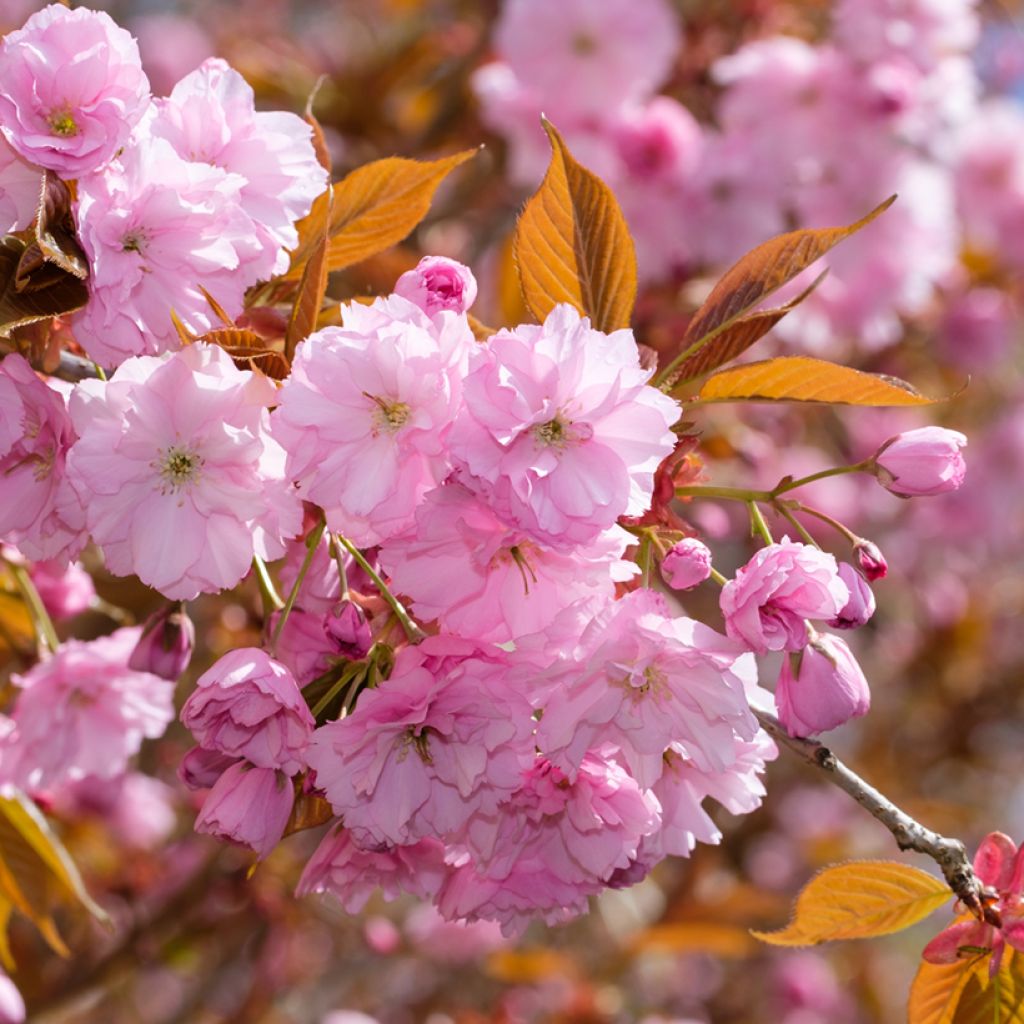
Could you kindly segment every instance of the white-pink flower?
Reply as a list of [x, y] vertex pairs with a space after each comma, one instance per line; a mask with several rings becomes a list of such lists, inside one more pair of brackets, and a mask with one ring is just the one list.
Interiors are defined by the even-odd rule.
[[117, 26], [106, 13], [54, 3], [33, 15], [21, 29], [7, 34], [0, 45], [0, 130], [15, 149], [29, 162], [54, 170], [66, 178], [76, 178], [105, 166], [125, 144], [150, 102], [149, 83], [143, 71], [136, 42], [128, 32]]
[[325, 509], [328, 525], [362, 546], [374, 545], [411, 525], [416, 505], [425, 493], [443, 480], [450, 468], [446, 439], [459, 406], [460, 386], [468, 356], [475, 343], [464, 316], [442, 311], [432, 319], [409, 301], [393, 295], [366, 308], [354, 303], [344, 308], [342, 328], [328, 327], [310, 336], [299, 347], [273, 419], [273, 434], [288, 453], [287, 475], [298, 483], [301, 495]]
[[156, 100], [157, 113], [150, 126], [153, 135], [168, 140], [181, 158], [198, 161], [240, 176], [244, 181], [238, 198], [242, 209], [250, 219], [255, 251], [245, 258], [242, 274], [248, 284], [287, 270], [288, 252], [299, 243], [295, 222], [308, 213], [314, 200], [327, 186], [327, 172], [318, 162], [312, 143], [310, 125], [291, 112], [256, 112], [254, 92], [244, 78], [221, 59], [211, 58], [176, 84], [169, 97]]
[[160, 737], [173, 717], [173, 684], [152, 674], [128, 669], [127, 662], [140, 634], [140, 628], [127, 628], [90, 642], [67, 640], [53, 656], [39, 663], [23, 675], [13, 675], [12, 680], [20, 691], [12, 715], [17, 731], [7, 743], [3, 763], [4, 774], [26, 789], [40, 790], [91, 775], [108, 779], [123, 773], [129, 758], [138, 752], [143, 739]]
[[75, 335], [92, 359], [105, 366], [115, 366], [128, 356], [159, 353], [180, 348], [181, 343], [170, 315], [172, 310], [189, 329], [200, 334], [220, 324], [200, 285], [233, 317], [242, 311], [245, 288], [256, 279], [245, 274], [245, 262], [258, 248], [251, 221], [239, 205], [246, 180], [221, 168], [182, 159], [165, 140], [144, 136], [104, 174], [91, 176], [78, 183], [77, 217], [82, 245], [90, 261], [89, 302], [73, 321]]
[[40, 168], [32, 166], [20, 158], [0, 135], [0, 233], [21, 231], [31, 226], [35, 217], [40, 198], [42, 175]]
[[540, 545], [518, 529], [505, 524], [486, 503], [458, 482], [450, 482], [428, 493], [416, 513], [415, 527], [381, 545], [380, 559], [396, 590], [411, 599], [413, 612], [423, 621], [439, 620], [448, 631], [497, 643], [543, 629], [560, 609], [580, 598], [591, 596], [613, 597], [614, 583], [634, 576], [637, 567], [621, 558], [633, 538], [618, 526], [604, 532], [595, 541], [569, 554]]
[[623, 514], [640, 515], [649, 507], [653, 489], [653, 475], [659, 463], [672, 451], [676, 439], [670, 428], [678, 419], [681, 411], [677, 402], [647, 384], [652, 372], [641, 368], [633, 333], [626, 329], [607, 334], [596, 330], [569, 305], [558, 305], [541, 325], [525, 325], [495, 334], [474, 355], [471, 371], [464, 384], [464, 409], [451, 436], [452, 453], [476, 480], [464, 482], [482, 489], [495, 509], [542, 543], [567, 550], [594, 541]]
[[447, 839], [461, 833], [472, 816], [492, 813], [519, 786], [523, 766], [532, 760], [532, 710], [525, 697], [508, 685], [508, 668], [504, 653], [495, 647], [466, 655], [467, 642], [440, 636], [400, 651], [390, 677], [376, 688], [363, 692], [351, 714], [316, 731], [310, 745], [307, 762], [316, 772], [316, 781], [359, 844], [368, 848], [380, 843], [407, 844], [428, 836]]
[[84, 512], [66, 477], [66, 455], [76, 436], [62, 394], [42, 381], [21, 354], [11, 353], [0, 362], [0, 477], [3, 481], [3, 499], [0, 503], [0, 538], [15, 544], [30, 559], [55, 559], [64, 564], [76, 557], [86, 543]]
[[266, 377], [237, 369], [225, 350], [198, 342], [170, 356], [131, 358], [121, 365], [109, 382], [85, 381], [77, 387], [70, 407], [80, 438], [69, 454], [69, 476], [84, 505], [90, 533], [103, 549], [108, 569], [119, 575], [135, 574], [171, 599], [187, 599], [235, 585], [246, 574], [255, 553], [272, 560], [284, 553], [284, 540], [301, 529], [301, 504], [283, 478], [284, 454], [269, 435], [267, 407], [277, 402], [275, 387]]

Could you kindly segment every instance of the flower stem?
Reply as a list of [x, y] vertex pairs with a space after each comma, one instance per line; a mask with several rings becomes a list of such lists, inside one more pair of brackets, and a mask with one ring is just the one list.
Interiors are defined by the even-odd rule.
[[274, 630], [270, 651], [272, 657], [275, 653], [277, 645], [287, 620], [295, 604], [298, 594], [310, 567], [324, 532], [325, 524], [322, 518], [312, 531], [306, 541], [307, 550], [304, 560], [279, 617]]
[[724, 575], [712, 567], [710, 570], [710, 579], [711, 579], [720, 586], [725, 586], [729, 581]]
[[402, 605], [394, 596], [379, 575], [372, 567], [359, 550], [346, 538], [338, 532], [336, 539], [346, 550], [369, 577], [381, 594], [400, 622], [410, 643], [417, 643], [425, 639], [425, 635]]
[[860, 538], [840, 522], [827, 514], [798, 502], [788, 503], [789, 508], [817, 518], [831, 526], [853, 544], [856, 544]]
[[753, 536], [760, 536], [766, 545], [770, 545], [774, 543], [771, 533], [756, 501], [751, 500], [747, 502], [748, 511], [750, 516], [751, 524], [751, 532]]
[[859, 463], [822, 470], [801, 478], [784, 480], [779, 483], [771, 492], [771, 498], [816, 481], [835, 476], [865, 471], [870, 463], [866, 461]]
[[788, 506], [782, 502], [776, 501], [773, 505], [775, 511], [786, 519], [794, 528], [800, 536], [807, 544], [820, 548], [816, 540], [796, 517]]
[[268, 618], [273, 611], [280, 610], [284, 603], [278, 594], [264, 562], [260, 556], [256, 555], [253, 559], [253, 570], [259, 585], [263, 607], [264, 617]]
[[349, 664], [337, 681], [311, 709], [312, 718], [317, 719], [320, 715], [341, 692], [363, 676], [367, 667], [363, 662]]
[[51, 653], [56, 652], [60, 643], [54, 625], [28, 572], [23, 566], [8, 562], [9, 566], [31, 616], [34, 630], [39, 644]]
[[772, 501], [773, 494], [767, 491], [742, 488], [712, 486], [708, 485], [690, 485], [676, 488], [675, 493], [677, 497], [687, 497], [732, 500], [745, 502], [754, 501]]

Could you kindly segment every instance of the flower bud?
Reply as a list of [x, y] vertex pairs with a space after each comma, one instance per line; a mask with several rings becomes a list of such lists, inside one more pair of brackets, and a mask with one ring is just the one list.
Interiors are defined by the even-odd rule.
[[415, 269], [400, 275], [394, 290], [396, 294], [414, 303], [431, 316], [443, 310], [463, 313], [471, 307], [477, 295], [477, 283], [470, 269], [457, 261], [438, 256], [424, 256]]
[[775, 699], [780, 721], [790, 736], [812, 736], [837, 727], [852, 718], [864, 715], [870, 708], [870, 692], [866, 678], [845, 642], [839, 637], [829, 634], [813, 634], [812, 639], [802, 652], [788, 656], [783, 662], [775, 693]]
[[872, 590], [865, 579], [851, 564], [843, 562], [838, 565], [839, 575], [850, 591], [850, 598], [835, 618], [828, 621], [828, 625], [842, 629], [852, 629], [862, 627], [875, 613], [876, 603]]
[[967, 437], [956, 431], [934, 426], [930, 426], [902, 433], [886, 442], [874, 457], [875, 471], [881, 484], [892, 493], [900, 497], [931, 496], [958, 489], [964, 480], [966, 468], [960, 449], [967, 445]]
[[364, 613], [355, 603], [349, 600], [343, 600], [338, 602], [324, 621], [325, 631], [340, 645], [340, 652], [343, 656], [352, 660], [360, 660], [366, 656], [373, 642], [372, 635]]
[[178, 777], [189, 789], [196, 790], [211, 788], [227, 768], [236, 763], [239, 759], [219, 752], [197, 746], [190, 749], [184, 756], [177, 770]]
[[150, 616], [129, 659], [129, 667], [137, 671], [147, 671], [169, 681], [176, 681], [188, 666], [195, 641], [195, 629], [181, 602], [174, 602]]
[[675, 545], [662, 560], [661, 567], [662, 576], [667, 585], [677, 590], [686, 590], [694, 587], [708, 578], [711, 572], [711, 551], [702, 541], [695, 538], [686, 538]]
[[887, 561], [877, 545], [870, 541], [862, 538], [854, 544], [854, 551], [859, 568], [868, 581], [873, 581], [884, 578], [888, 572]]

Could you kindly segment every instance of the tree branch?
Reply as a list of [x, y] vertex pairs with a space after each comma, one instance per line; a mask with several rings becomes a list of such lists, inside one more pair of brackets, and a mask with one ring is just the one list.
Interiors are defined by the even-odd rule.
[[940, 868], [953, 893], [979, 919], [998, 926], [998, 920], [985, 899], [985, 888], [975, 875], [964, 845], [960, 840], [947, 838], [925, 827], [866, 782], [844, 764], [826, 747], [817, 741], [790, 736], [775, 716], [753, 708], [761, 725], [777, 743], [793, 752], [810, 765], [825, 773], [829, 780], [850, 796], [891, 832], [901, 850], [911, 850], [931, 857]]

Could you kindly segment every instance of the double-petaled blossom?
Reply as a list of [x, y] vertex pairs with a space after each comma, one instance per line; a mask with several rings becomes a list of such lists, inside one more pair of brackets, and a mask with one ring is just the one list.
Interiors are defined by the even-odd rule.
[[69, 455], [69, 476], [85, 507], [89, 532], [104, 552], [108, 569], [119, 575], [134, 574], [169, 598], [186, 599], [236, 585], [248, 570], [255, 553], [271, 561], [284, 553], [284, 538], [294, 536], [301, 528], [301, 505], [284, 480], [284, 453], [269, 435], [267, 408], [277, 401], [274, 385], [264, 376], [237, 369], [227, 352], [217, 346], [196, 343], [170, 356], [130, 358], [107, 382], [91, 380], [78, 385], [70, 410], [80, 437]]
[[429, 255], [422, 258], [415, 268], [401, 275], [395, 285], [394, 293], [412, 302], [429, 315], [445, 310], [460, 313], [466, 312], [472, 305], [477, 295], [477, 284], [470, 268], [457, 261], [443, 257]]
[[130, 757], [137, 753], [144, 738], [160, 737], [173, 717], [173, 684], [157, 676], [128, 668], [128, 660], [141, 632], [138, 628], [127, 628], [91, 642], [72, 640], [64, 642], [56, 653], [24, 674], [11, 677], [19, 692], [12, 716], [17, 730], [5, 740], [2, 774], [28, 790], [40, 790], [90, 776], [109, 778], [122, 774]]
[[761, 549], [724, 587], [719, 598], [728, 635], [745, 643], [749, 649], [758, 653], [781, 650], [800, 651], [808, 641], [807, 619], [834, 619], [849, 600], [849, 590], [839, 575], [835, 557], [812, 546], [784, 540]]
[[14, 149], [31, 163], [54, 170], [65, 178], [76, 178], [104, 167], [126, 143], [150, 102], [149, 83], [143, 71], [137, 44], [127, 31], [117, 26], [106, 13], [54, 3], [33, 15], [20, 30], [8, 33], [0, 44], [0, 130]]
[[64, 564], [80, 552], [86, 541], [83, 510], [66, 477], [66, 456], [76, 435], [62, 394], [42, 381], [21, 354], [11, 353], [0, 362], [0, 477], [3, 481], [3, 499], [0, 503], [0, 538], [17, 545], [23, 554], [33, 559], [55, 559]]
[[451, 466], [446, 441], [460, 404], [461, 384], [469, 354], [476, 343], [464, 317], [445, 311], [431, 318], [409, 301], [395, 295], [366, 307], [354, 303], [342, 310], [342, 327], [328, 327], [310, 336], [299, 347], [273, 419], [273, 434], [288, 453], [287, 471], [303, 497], [323, 507], [328, 525], [363, 547], [375, 544], [410, 527], [417, 502], [448, 475]]
[[464, 387], [465, 406], [452, 435], [452, 452], [472, 477], [464, 482], [479, 489], [497, 512], [545, 545], [569, 549], [594, 541], [622, 515], [640, 515], [650, 506], [655, 469], [674, 447], [675, 437], [670, 428], [680, 418], [679, 404], [647, 383], [652, 372], [641, 368], [633, 332], [623, 329], [608, 334], [596, 330], [569, 305], [558, 305], [541, 325], [525, 325], [495, 334], [476, 351]]
[[304, 769], [306, 749], [315, 724], [296, 681], [288, 669], [258, 648], [240, 648], [229, 651], [201, 676], [181, 712], [181, 720], [202, 747], [234, 757], [241, 757], [259, 767], [277, 769], [290, 776]]
[[935, 426], [927, 426], [902, 433], [886, 442], [874, 457], [875, 470], [881, 483], [891, 492], [903, 498], [937, 495], [958, 489], [963, 482], [967, 467], [960, 450], [967, 445], [967, 437], [959, 432]]
[[663, 579], [672, 589], [683, 590], [691, 589], [710, 577], [711, 571], [711, 551], [703, 542], [696, 538], [685, 538], [670, 549], [661, 562], [661, 571]]
[[466, 642], [439, 636], [399, 651], [391, 676], [376, 688], [362, 692], [352, 713], [315, 731], [307, 759], [316, 773], [316, 782], [360, 845], [405, 844], [430, 836], [442, 838], [460, 835], [473, 815], [490, 814], [519, 787], [524, 761], [528, 764], [533, 752], [531, 706], [508, 682], [508, 666], [504, 652], [495, 648], [474, 652]]

